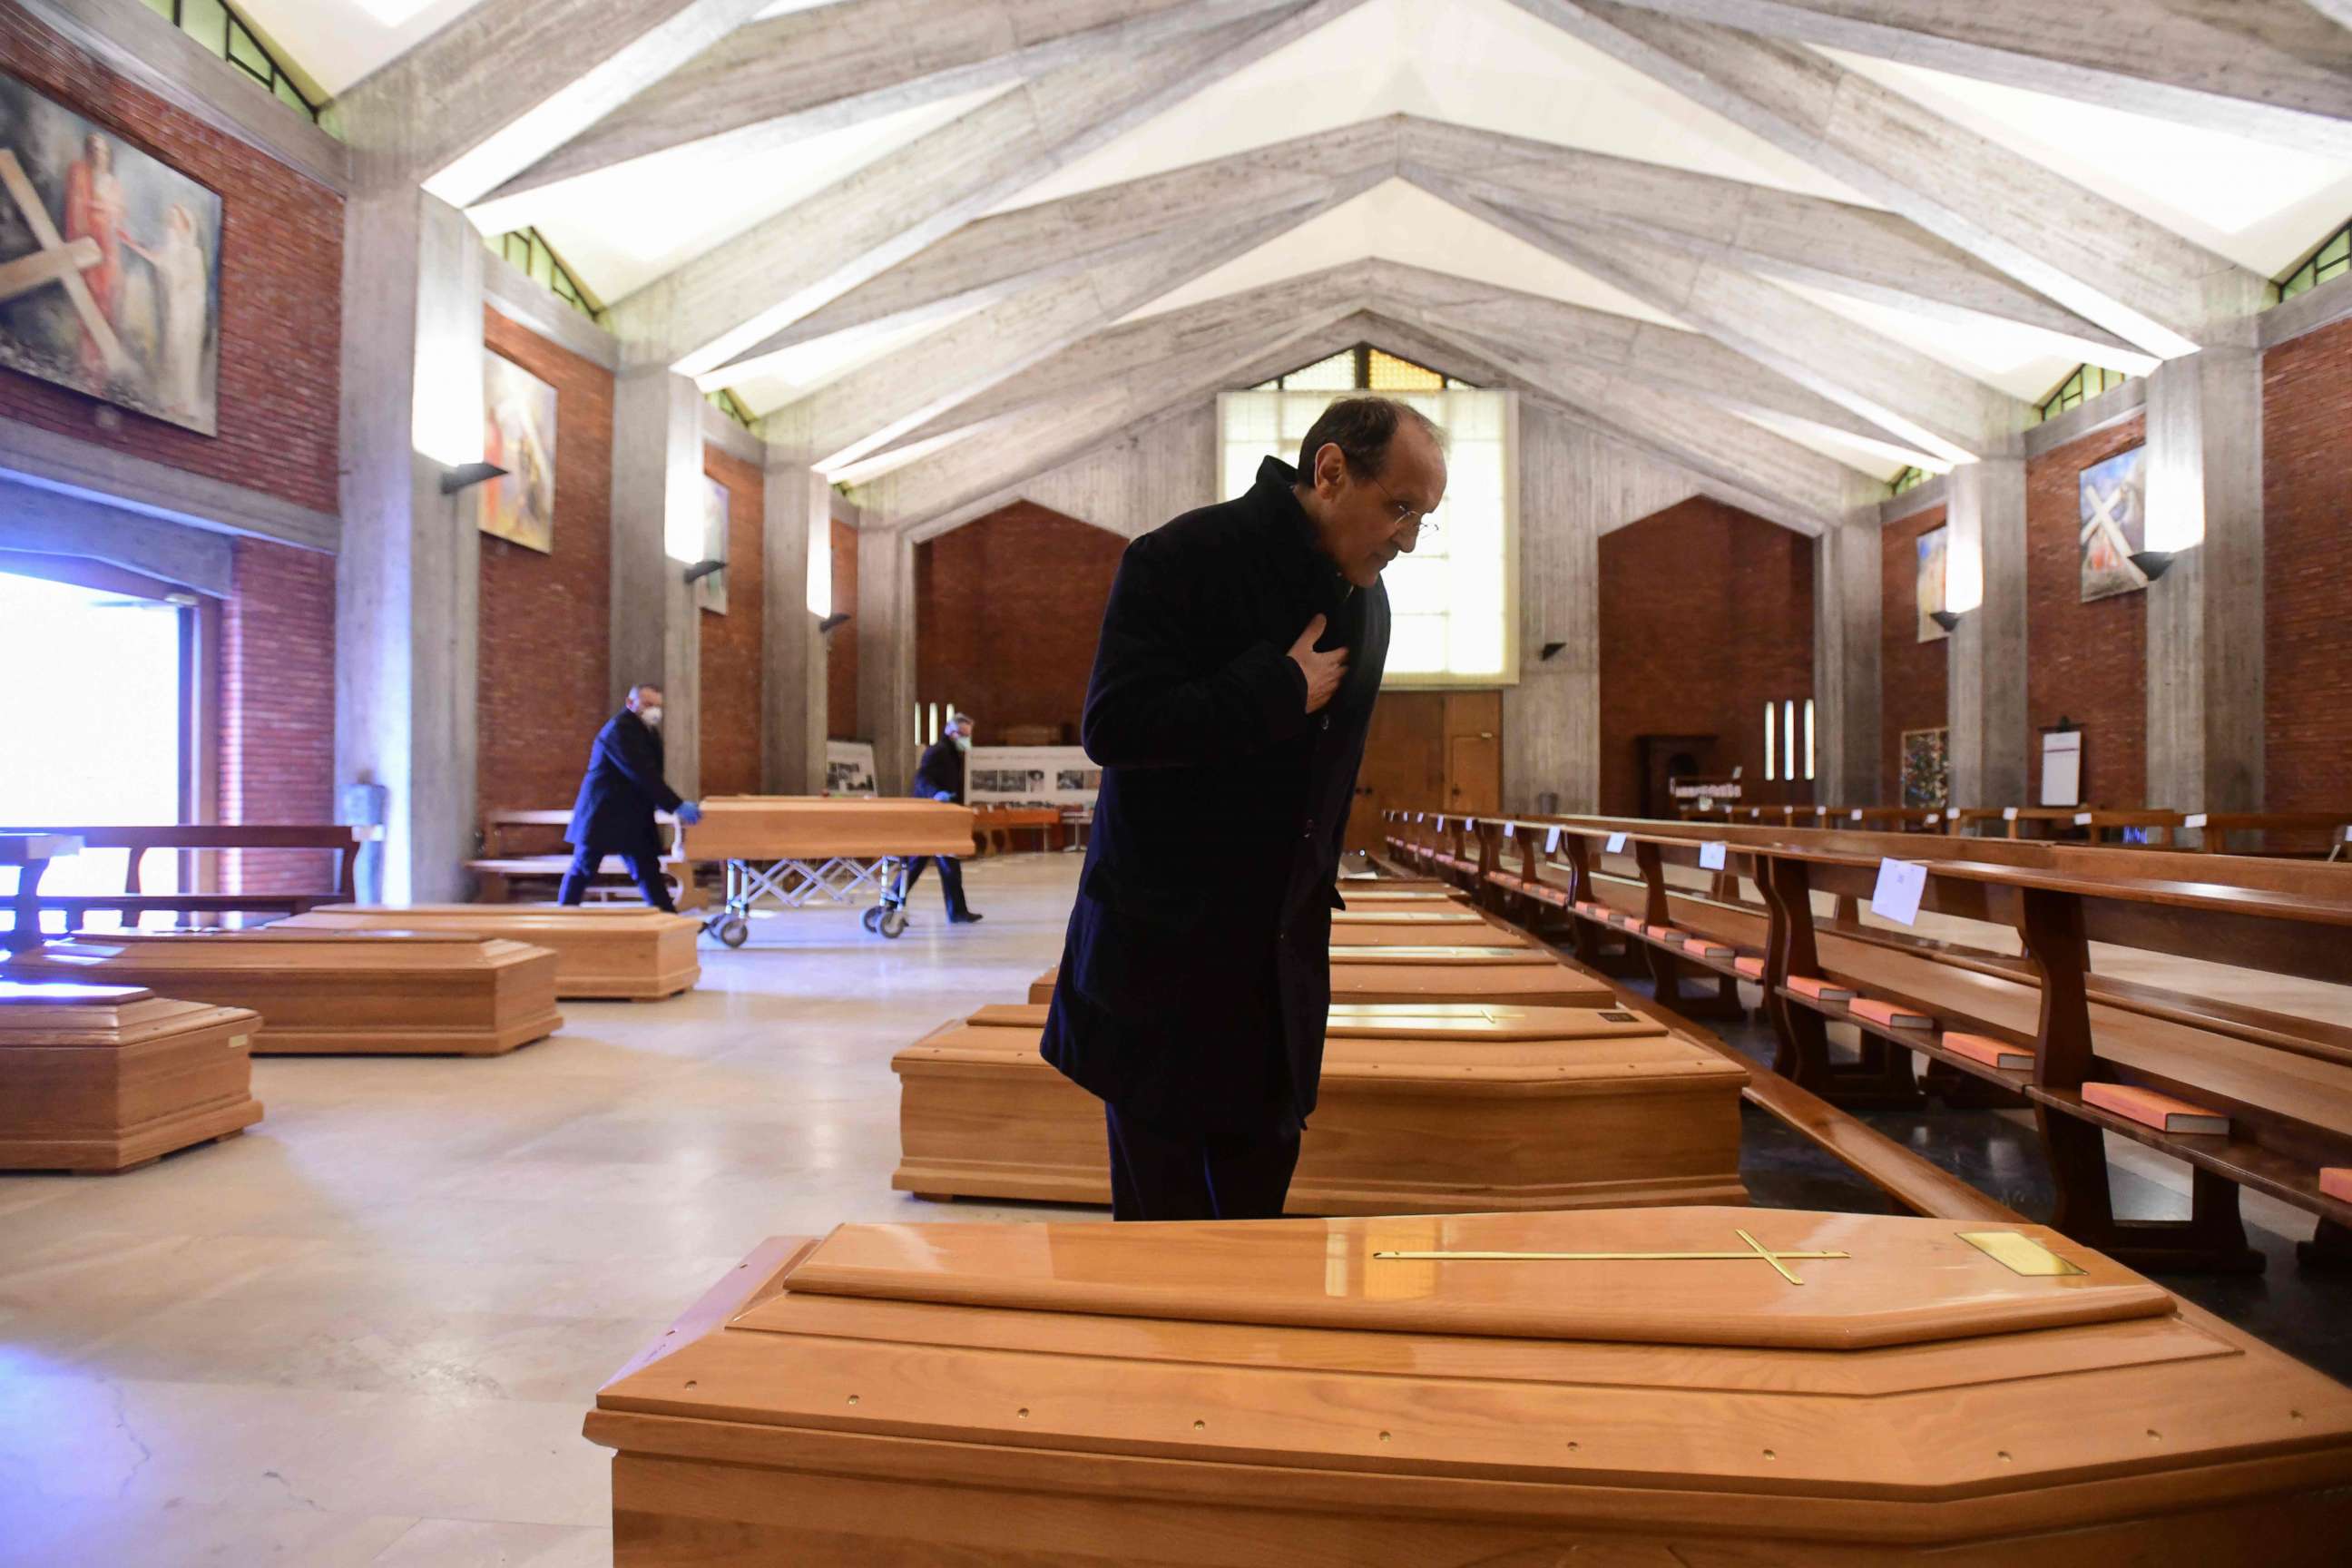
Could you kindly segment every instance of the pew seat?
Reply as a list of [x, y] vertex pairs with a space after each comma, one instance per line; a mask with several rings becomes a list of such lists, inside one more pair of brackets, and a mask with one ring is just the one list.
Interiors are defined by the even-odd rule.
[[[1418, 1213], [1746, 1201], [1738, 1173], [1738, 1098], [1748, 1074], [1729, 1059], [1624, 1008], [1545, 1008], [1473, 1004], [1334, 1007], [1328, 1024], [1318, 1105], [1306, 1133], [1287, 1205], [1297, 1214]], [[988, 1006], [899, 1052], [901, 1158], [892, 1186], [924, 1195], [1108, 1204], [1110, 1193], [1101, 1103], [1045, 1062], [1039, 1053], [1045, 1006]]]
[[266, 928], [248, 931], [101, 932], [16, 951], [0, 966], [0, 978], [146, 987], [161, 994], [252, 1011], [261, 1016], [250, 1047], [255, 1054], [499, 1055], [549, 1036], [562, 1023], [555, 1003], [555, 954], [520, 942], [445, 933], [286, 931]]
[[167, 1153], [236, 1135], [260, 1120], [264, 1110], [251, 1093], [250, 1046], [261, 1020], [244, 1009], [166, 999], [137, 986], [0, 981], [0, 1169], [115, 1173], [148, 1164]]
[[[478, 856], [467, 861], [466, 868], [475, 878], [478, 900], [493, 904], [511, 902], [520, 894], [551, 900], [573, 857], [564, 839], [572, 814], [567, 809], [500, 809], [483, 812]], [[666, 847], [662, 863], [676, 906], [681, 910], [698, 909], [708, 900], [698, 880], [698, 866], [677, 852], [677, 824], [667, 813], [656, 816], [656, 826]], [[587, 892], [591, 900], [609, 898], [634, 902], [639, 896], [617, 857], [607, 857]]]

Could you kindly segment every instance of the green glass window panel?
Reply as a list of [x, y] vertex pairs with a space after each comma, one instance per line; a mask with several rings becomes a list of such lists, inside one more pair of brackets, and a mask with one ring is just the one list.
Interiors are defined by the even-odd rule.
[[226, 54], [228, 14], [221, 0], [182, 0], [180, 20], [182, 29], [199, 40], [216, 54]]
[[168, 21], [173, 20], [174, 12], [173, 0], [145, 0], [148, 7]]
[[273, 90], [278, 99], [291, 107], [308, 115], [311, 113], [310, 107], [302, 98], [299, 92], [288, 79], [281, 76], [276, 79]]
[[266, 84], [275, 73], [275, 62], [250, 32], [232, 18], [226, 28], [228, 58], [260, 78]]
[[535, 280], [552, 289], [555, 271], [553, 255], [535, 240], [531, 247], [530, 271]]

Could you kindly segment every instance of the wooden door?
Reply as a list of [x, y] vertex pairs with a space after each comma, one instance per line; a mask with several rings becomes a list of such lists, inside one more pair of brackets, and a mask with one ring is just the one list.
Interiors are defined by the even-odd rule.
[[1378, 847], [1381, 838], [1381, 813], [1390, 808], [1429, 807], [1444, 797], [1446, 754], [1443, 693], [1392, 691], [1379, 696], [1371, 719], [1346, 837], [1347, 848], [1368, 851]]
[[1501, 693], [1494, 690], [1447, 693], [1444, 698], [1446, 739], [1446, 802], [1448, 809], [1469, 814], [1490, 814], [1501, 810]]

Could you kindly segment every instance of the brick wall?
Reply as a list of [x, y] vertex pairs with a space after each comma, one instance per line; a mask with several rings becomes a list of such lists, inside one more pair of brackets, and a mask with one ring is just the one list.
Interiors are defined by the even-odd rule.
[[2263, 357], [2266, 807], [2277, 810], [2340, 810], [2352, 804], [2352, 577], [2346, 573], [2346, 545], [2352, 538], [2352, 321], [2342, 321], [2275, 347]]
[[705, 447], [705, 474], [726, 487], [731, 497], [729, 531], [728, 612], [723, 616], [707, 610], [700, 613], [700, 789], [703, 795], [760, 794], [762, 783], [761, 721], [764, 605], [763, 523], [764, 479], [761, 469], [714, 447]]
[[[828, 661], [827, 735], [835, 740], [873, 739], [861, 731], [858, 692], [858, 666], [859, 649], [857, 624], [854, 618], [824, 636]], [[836, 614], [845, 612], [855, 616], [857, 607], [858, 573], [857, 531], [836, 519], [831, 521], [832, 607]]]
[[992, 742], [1009, 727], [1044, 725], [1060, 730], [1075, 744], [1104, 608], [1127, 540], [1034, 503], [1020, 500], [916, 548], [917, 700], [954, 703], [976, 713], [981, 742]]
[[1601, 804], [1604, 813], [1633, 813], [1641, 801], [1637, 737], [1643, 734], [1715, 734], [1717, 772], [1744, 765], [1748, 802], [1811, 799], [1809, 785], [1763, 782], [1763, 703], [1793, 698], [1799, 704], [1799, 745], [1802, 744], [1802, 704], [1812, 691], [1813, 545], [1810, 539], [1703, 496], [1691, 499], [1601, 537], [1599, 543], [1601, 742]]
[[[317, 824], [333, 821], [335, 563], [329, 555], [255, 540], [239, 539], [233, 552], [233, 596], [223, 605], [217, 694], [220, 728], [216, 811], [224, 824]], [[222, 886], [233, 890], [312, 891], [325, 884], [323, 857], [280, 852], [223, 856]]]
[[1877, 804], [1901, 805], [1900, 746], [1904, 731], [1946, 727], [1948, 719], [1948, 641], [1918, 641], [1916, 612], [1916, 538], [1946, 524], [1948, 509], [1938, 506], [1882, 530], [1881, 770]]
[[2145, 442], [2145, 419], [2138, 416], [2069, 443], [2030, 461], [2027, 471], [2027, 804], [2041, 800], [2041, 731], [2066, 718], [2084, 730], [2084, 801], [2103, 808], [2134, 808], [2146, 803], [2146, 594], [2120, 594], [2086, 604], [2080, 599], [2080, 470]]
[[338, 432], [342, 205], [340, 197], [117, 76], [14, 6], [0, 6], [0, 65], [59, 102], [221, 195], [224, 208], [218, 268], [221, 307], [217, 437], [211, 437], [121, 409], [120, 427], [109, 432], [94, 423], [102, 405], [89, 395], [0, 369], [0, 415], [327, 512], [338, 510]]
[[485, 310], [485, 345], [556, 388], [557, 397], [555, 513], [551, 553], [485, 535], [479, 539], [480, 564], [477, 792], [483, 810], [564, 808], [574, 799], [593, 733], [609, 715], [610, 499], [614, 386], [611, 374], [493, 311]]

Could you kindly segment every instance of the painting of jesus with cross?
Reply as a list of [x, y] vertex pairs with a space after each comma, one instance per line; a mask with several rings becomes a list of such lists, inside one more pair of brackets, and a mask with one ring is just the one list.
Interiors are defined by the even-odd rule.
[[10, 76], [0, 72], [0, 364], [205, 435], [217, 435], [218, 283], [222, 205], [217, 195]]
[[2148, 580], [2130, 558], [2145, 547], [2145, 447], [2143, 444], [2079, 471], [2081, 593], [2083, 602], [2145, 589]]

